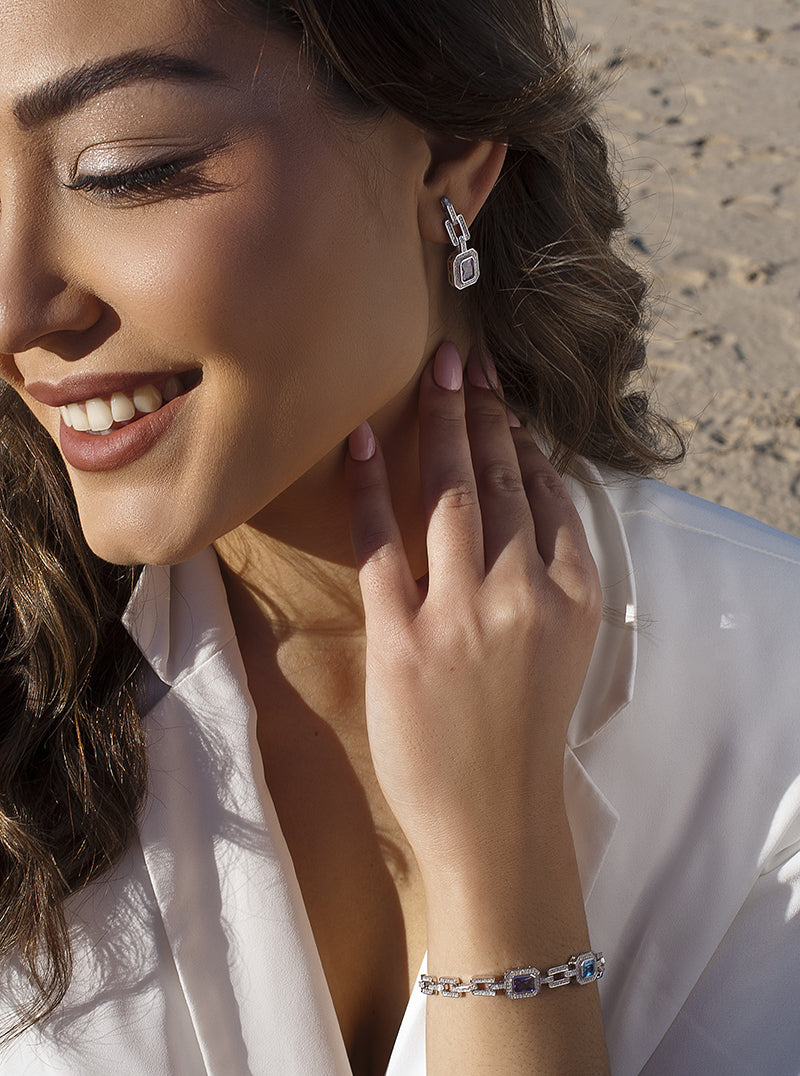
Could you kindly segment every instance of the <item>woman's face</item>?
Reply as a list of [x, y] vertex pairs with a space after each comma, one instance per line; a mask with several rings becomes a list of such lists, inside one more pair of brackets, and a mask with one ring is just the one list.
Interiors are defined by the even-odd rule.
[[[413, 126], [400, 119], [336, 119], [315, 88], [293, 42], [193, 0], [0, 0], [0, 374], [17, 389], [64, 454], [88, 541], [99, 555], [117, 562], [182, 560], [259, 511], [301, 476], [339, 461], [341, 440], [366, 416], [387, 415], [404, 398], [433, 339], [428, 284], [430, 251], [420, 237], [416, 196], [425, 165], [425, 141]], [[111, 433], [82, 430], [111, 423]]]

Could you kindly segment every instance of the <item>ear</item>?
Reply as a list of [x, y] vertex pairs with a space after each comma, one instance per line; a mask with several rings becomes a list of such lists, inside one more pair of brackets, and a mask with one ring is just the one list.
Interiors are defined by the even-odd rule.
[[424, 177], [419, 203], [419, 224], [421, 236], [432, 243], [451, 244], [444, 225], [445, 214], [442, 205], [442, 197], [449, 198], [457, 213], [462, 214], [470, 227], [493, 187], [504, 164], [507, 147], [504, 143], [488, 141], [470, 141], [431, 135], [425, 135], [430, 154], [430, 162]]

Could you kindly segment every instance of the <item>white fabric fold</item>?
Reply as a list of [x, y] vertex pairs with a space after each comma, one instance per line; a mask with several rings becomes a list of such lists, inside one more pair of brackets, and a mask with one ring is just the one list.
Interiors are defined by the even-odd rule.
[[[228, 612], [224, 587], [212, 552], [172, 569], [172, 587], [162, 587], [163, 571], [146, 572], [140, 584], [145, 618], [133, 620], [138, 637], [158, 648], [164, 644], [164, 624], [169, 624], [171, 643], [179, 645], [179, 657], [156, 650], [147, 656], [154, 668], [176, 683], [147, 716], [151, 782], [148, 806], [139, 828], [144, 858], [207, 1071], [214, 1076], [243, 1076], [250, 1073], [350, 1073], [349, 1063], [289, 853], [266, 788], [255, 736], [255, 717]], [[198, 644], [184, 653], [184, 644], [192, 638]]]

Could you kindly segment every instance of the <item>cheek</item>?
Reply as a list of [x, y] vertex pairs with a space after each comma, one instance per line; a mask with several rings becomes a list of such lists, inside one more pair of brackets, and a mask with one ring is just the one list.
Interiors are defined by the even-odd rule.
[[359, 191], [362, 182], [329, 161], [318, 166], [340, 181], [319, 191], [300, 170], [269, 171], [263, 161], [248, 174], [268, 175], [269, 181], [180, 205], [170, 213], [154, 206], [149, 227], [119, 243], [117, 264], [102, 267], [114, 287], [128, 349], [141, 341], [157, 358], [198, 359], [205, 369], [196, 407], [169, 449], [170, 470], [156, 474], [153, 459], [111, 489], [103, 480], [77, 476], [76, 489], [88, 540], [100, 555], [111, 560], [181, 560], [253, 515], [328, 455], [362, 419], [374, 414], [402, 392], [413, 379], [426, 348], [429, 298], [414, 205], [397, 201], [390, 219]]
[[[316, 114], [310, 131], [305, 124], [237, 145], [214, 178], [229, 188], [194, 200], [161, 203], [142, 209], [120, 210], [106, 218], [105, 233], [90, 245], [93, 259], [98, 249], [106, 252], [103, 266], [87, 266], [107, 302], [147, 337], [198, 357], [263, 355], [279, 378], [289, 358], [296, 373], [346, 350], [355, 375], [367, 374], [381, 364], [379, 350], [395, 351], [402, 337], [417, 325], [426, 327], [428, 298], [414, 193], [402, 174], [380, 180], [380, 196], [367, 188], [365, 165], [355, 152], [321, 128]], [[406, 340], [404, 350], [419, 354], [418, 341]]]
[[245, 291], [253, 288], [252, 265], [242, 241], [247, 235], [246, 223], [232, 211], [235, 206], [199, 206], [192, 208], [126, 237], [124, 231], [107, 244], [105, 260], [97, 273], [99, 293], [120, 316], [123, 334], [132, 338], [135, 334], [171, 349], [184, 350], [198, 356], [227, 349], [231, 343], [231, 329], [241, 325], [240, 307], [246, 299]]
[[111, 274], [133, 320], [138, 320], [149, 334], [202, 359], [223, 359], [246, 405], [251, 399], [290, 429], [309, 407], [319, 421], [321, 408], [329, 426], [342, 425], [341, 434], [380, 406], [411, 377], [424, 350], [428, 323], [428, 291], [414, 208], [410, 202], [389, 219], [360, 192], [364, 177], [348, 174], [341, 162], [318, 162], [306, 171], [340, 177], [317, 194], [298, 169], [277, 170], [268, 160], [247, 161], [247, 172], [268, 177], [267, 181], [184, 205], [164, 234], [124, 245], [126, 256]]
[[[260, 263], [259, 276], [270, 283], [260, 295], [256, 322], [265, 341], [276, 339], [308, 404], [316, 403], [330, 422], [339, 423], [341, 436], [398, 392], [415, 372], [426, 347], [430, 300], [414, 204], [397, 204], [397, 214], [388, 215], [363, 193], [363, 175], [329, 189], [326, 198], [300, 200], [290, 191], [283, 192], [282, 204], [290, 209], [270, 229], [268, 243], [251, 254], [253, 264]], [[327, 165], [325, 174], [342, 177], [342, 166]]]

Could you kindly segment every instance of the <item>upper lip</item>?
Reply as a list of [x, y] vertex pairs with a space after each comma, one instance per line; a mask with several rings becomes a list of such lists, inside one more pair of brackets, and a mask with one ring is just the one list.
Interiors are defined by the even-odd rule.
[[25, 385], [26, 392], [39, 402], [51, 407], [59, 407], [74, 403], [80, 403], [90, 399], [111, 395], [116, 392], [130, 393], [137, 388], [149, 384], [158, 386], [172, 376], [180, 377], [190, 371], [169, 370], [165, 371], [71, 375], [56, 383], [41, 381], [30, 382]]

